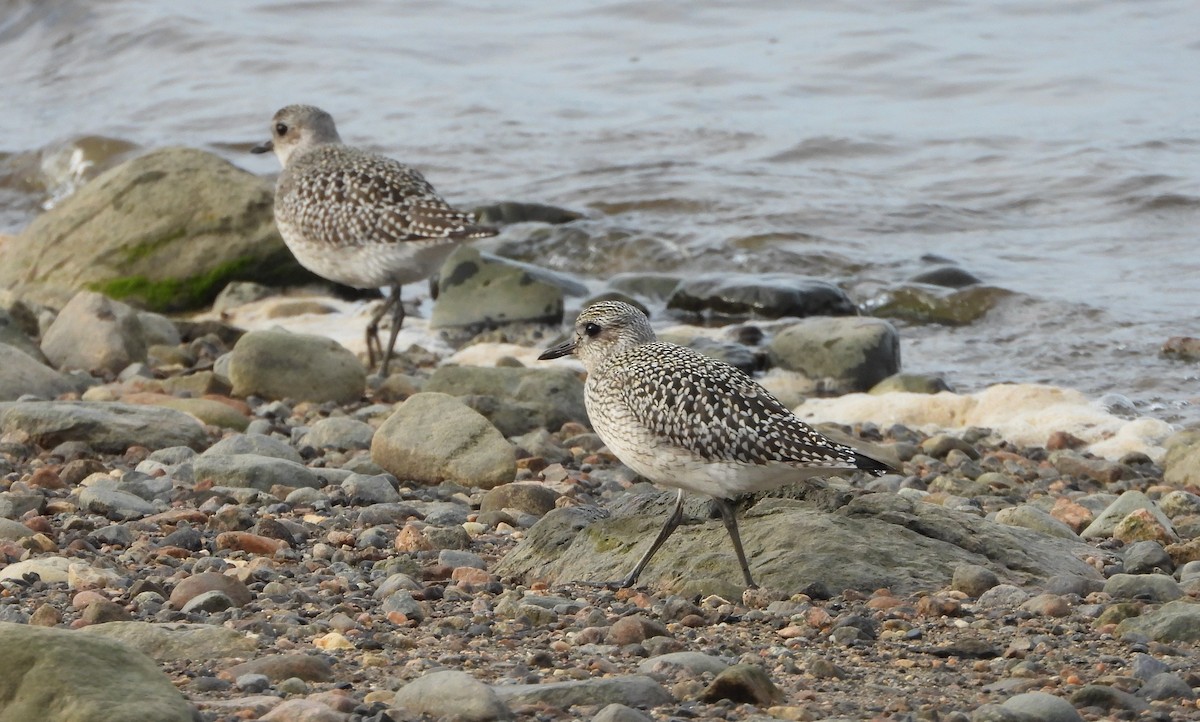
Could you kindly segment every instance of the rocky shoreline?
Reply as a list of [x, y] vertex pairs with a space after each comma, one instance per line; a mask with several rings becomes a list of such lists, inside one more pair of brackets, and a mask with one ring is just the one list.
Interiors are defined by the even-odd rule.
[[[0, 648], [13, 663], [0, 665], [0, 721], [50, 718], [73, 704], [99, 720], [462, 720], [888, 719], [990, 721], [1196, 718], [1200, 619], [1200, 436], [1047, 386], [999, 385], [977, 395], [953, 395], [939, 379], [901, 374], [898, 331], [888, 320], [861, 316], [837, 287], [792, 276], [678, 279], [659, 274], [618, 277], [602, 291], [665, 304], [702, 326], [662, 327], [662, 337], [696, 346], [754, 373], [803, 416], [894, 464], [898, 473], [806, 484], [742, 501], [742, 538], [762, 590], [744, 590], [722, 526], [701, 499], [689, 504], [685, 522], [630, 591], [595, 586], [626, 571], [661, 523], [671, 499], [618, 464], [588, 427], [578, 367], [531, 361], [558, 334], [566, 309], [596, 291], [562, 275], [465, 247], [447, 262], [429, 318], [406, 321], [393, 375], [371, 376], [357, 354], [361, 324], [323, 321], [336, 299], [278, 297], [258, 286], [228, 285], [213, 312], [186, 320], [138, 310], [96, 292], [0, 292]], [[955, 315], [972, 312], [950, 284], [935, 293]], [[997, 295], [972, 291], [983, 313]]]

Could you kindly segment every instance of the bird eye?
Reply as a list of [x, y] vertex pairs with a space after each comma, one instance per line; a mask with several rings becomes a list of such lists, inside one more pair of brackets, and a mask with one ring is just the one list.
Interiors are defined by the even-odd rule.
[[277, 123], [275, 126], [275, 130], [276, 134], [282, 136], [286, 134], [288, 130], [288, 126], [283, 123]]
[[598, 335], [602, 330], [600, 326], [594, 323], [587, 323], [584, 327], [584, 331], [586, 335], [590, 337], [594, 337]]

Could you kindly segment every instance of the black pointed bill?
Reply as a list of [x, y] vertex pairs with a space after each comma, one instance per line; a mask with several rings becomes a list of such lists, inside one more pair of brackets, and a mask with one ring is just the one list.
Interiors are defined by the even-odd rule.
[[273, 151], [273, 141], [269, 140], [251, 148], [250, 153], [257, 154], [267, 153]]
[[549, 360], [559, 358], [573, 354], [575, 350], [576, 344], [574, 338], [548, 349], [538, 356], [538, 360]]

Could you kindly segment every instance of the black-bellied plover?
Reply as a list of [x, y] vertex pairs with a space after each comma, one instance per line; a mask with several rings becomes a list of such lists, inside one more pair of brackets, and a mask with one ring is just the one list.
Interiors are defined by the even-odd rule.
[[[330, 113], [310, 105], [291, 105], [278, 110], [271, 122], [272, 139], [252, 149], [255, 154], [273, 150], [283, 166], [275, 192], [274, 218], [286, 245], [304, 267], [324, 278], [356, 288], [391, 288], [387, 300], [371, 319], [366, 331], [369, 365], [374, 366], [378, 350], [381, 374], [385, 376], [405, 311], [400, 298], [400, 286], [426, 278], [436, 271], [459, 241], [496, 235], [495, 229], [477, 224], [471, 214], [450, 207], [418, 171], [394, 160], [342, 144]], [[379, 341], [379, 322], [392, 309], [391, 337], [385, 350]]]
[[658, 341], [645, 314], [623, 302], [605, 301], [588, 306], [577, 318], [571, 339], [540, 354], [542, 360], [574, 354], [586, 368], [585, 405], [594, 430], [618, 459], [651, 482], [679, 490], [674, 510], [650, 547], [619, 585], [632, 586], [655, 553], [682, 520], [685, 491], [711, 496], [721, 514], [748, 586], [756, 587], [741, 544], [734, 509], [729, 500], [740, 494], [761, 491], [808, 478], [863, 470], [877, 475], [890, 471], [890, 467], [845, 445], [834, 442], [801, 421], [766, 390], [737, 368], [688, 348]]

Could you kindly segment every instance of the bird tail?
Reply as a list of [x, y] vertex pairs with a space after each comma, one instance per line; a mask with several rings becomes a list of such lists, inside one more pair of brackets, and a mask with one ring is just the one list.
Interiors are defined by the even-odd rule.
[[858, 469], [868, 472], [876, 476], [880, 476], [889, 473], [897, 471], [898, 470], [888, 464], [866, 455], [859, 452], [855, 452], [855, 464]]

